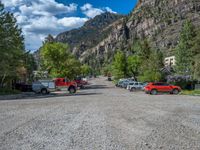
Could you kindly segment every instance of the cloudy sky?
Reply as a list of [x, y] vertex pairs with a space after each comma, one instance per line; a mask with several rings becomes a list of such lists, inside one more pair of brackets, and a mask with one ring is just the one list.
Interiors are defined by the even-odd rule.
[[0, 0], [4, 5], [7, 11], [11, 11], [17, 19], [18, 24], [22, 29], [25, 39], [25, 45], [27, 50], [35, 51], [40, 47], [45, 37], [49, 34], [56, 35], [61, 32], [70, 30], [72, 29], [81, 27], [86, 21], [102, 13], [107, 12], [117, 13], [124, 14], [128, 14], [133, 8], [135, 6], [136, 0], [125, 0], [127, 1], [121, 0]]

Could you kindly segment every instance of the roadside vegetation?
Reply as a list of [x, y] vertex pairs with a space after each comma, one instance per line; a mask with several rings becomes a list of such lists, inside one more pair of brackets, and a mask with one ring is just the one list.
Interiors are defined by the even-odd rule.
[[186, 95], [196, 95], [200, 96], [200, 90], [185, 90], [181, 92], [181, 94]]

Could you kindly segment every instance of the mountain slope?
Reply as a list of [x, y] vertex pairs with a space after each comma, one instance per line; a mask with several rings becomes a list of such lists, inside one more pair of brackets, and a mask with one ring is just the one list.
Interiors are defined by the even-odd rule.
[[139, 0], [137, 6], [129, 16], [125, 17], [117, 22], [112, 28], [112, 30], [108, 36], [98, 44], [92, 48], [88, 49], [80, 56], [80, 60], [84, 63], [88, 63], [94, 67], [100, 67], [105, 61], [110, 62], [114, 53], [115, 53], [117, 49], [123, 50], [128, 52], [134, 40], [138, 38], [148, 38], [152, 39], [152, 45], [159, 48], [163, 51], [165, 55], [170, 55], [171, 51], [177, 44], [179, 37], [179, 35], [183, 22], [188, 19], [192, 21], [195, 26], [200, 26], [200, 0]]
[[110, 32], [112, 27], [112, 23], [121, 18], [123, 16], [116, 14], [114, 14], [107, 12], [106, 13], [99, 15], [92, 19], [86, 22], [83, 27], [62, 33], [59, 34], [55, 39], [57, 42], [68, 43], [70, 46], [73, 53], [78, 57], [86, 50], [95, 46], [96, 45], [105, 38], [107, 37]]

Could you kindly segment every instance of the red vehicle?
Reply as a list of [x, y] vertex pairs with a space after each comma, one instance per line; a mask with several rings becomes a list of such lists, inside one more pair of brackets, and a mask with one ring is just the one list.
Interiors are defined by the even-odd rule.
[[83, 80], [81, 79], [83, 78], [78, 78], [74, 80], [77, 84], [78, 87], [83, 88], [84, 88], [84, 86], [88, 84], [88, 82]]
[[150, 94], [155, 95], [159, 92], [169, 92], [171, 94], [179, 94], [179, 93], [181, 90], [182, 89], [178, 86], [171, 85], [167, 83], [157, 82], [153, 83], [149, 83], [147, 86], [146, 85], [144, 89], [147, 94]]
[[56, 78], [55, 80], [54, 78], [55, 84], [58, 89], [67, 88], [70, 93], [76, 93], [77, 87], [77, 83], [75, 81], [71, 81], [66, 78]]

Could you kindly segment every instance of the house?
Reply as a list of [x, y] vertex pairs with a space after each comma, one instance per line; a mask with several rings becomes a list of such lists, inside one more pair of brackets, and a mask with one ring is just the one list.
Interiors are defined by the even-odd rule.
[[175, 56], [169, 56], [171, 57], [166, 57], [164, 60], [165, 67], [166, 66], [175, 66], [176, 63]]

